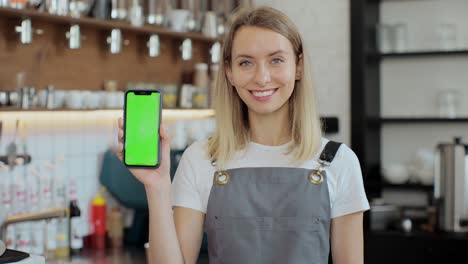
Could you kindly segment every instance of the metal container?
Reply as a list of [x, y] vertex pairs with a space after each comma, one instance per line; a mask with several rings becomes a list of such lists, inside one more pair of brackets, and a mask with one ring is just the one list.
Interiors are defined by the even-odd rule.
[[434, 197], [437, 204], [438, 218], [438, 225], [439, 229], [450, 232], [468, 232], [468, 145], [463, 144], [460, 138], [456, 137], [453, 143], [442, 143], [437, 146], [435, 162]]
[[7, 106], [8, 104], [9, 99], [8, 98], [9, 96], [8, 91], [0, 91], [0, 106]]
[[110, 49], [110, 53], [115, 54], [117, 54], [121, 52], [122, 48], [122, 34], [120, 29], [113, 29], [111, 30], [111, 34], [107, 39], [107, 41], [109, 45]]
[[148, 51], [148, 55], [151, 57], [156, 57], [160, 55], [160, 40], [158, 35], [156, 34], [154, 34], [149, 37], [149, 41], [147, 43]]
[[189, 38], [186, 39], [185, 38], [180, 47], [181, 54], [182, 60], [187, 61], [192, 59], [192, 43], [191, 39], [187, 39]]
[[80, 26], [77, 24], [73, 25], [71, 25], [70, 28], [69, 32], [66, 33], [66, 37], [68, 40], [68, 47], [71, 49], [79, 49], [81, 46], [81, 37]]
[[11, 106], [18, 107], [19, 105], [20, 96], [19, 92], [15, 91], [10, 91], [9, 94], [9, 98], [8, 105]]
[[24, 18], [26, 19], [23, 19], [20, 26], [16, 26], [15, 29], [16, 32], [20, 34], [20, 43], [23, 44], [31, 44], [32, 42], [33, 32], [31, 23], [31, 19], [27, 18]]

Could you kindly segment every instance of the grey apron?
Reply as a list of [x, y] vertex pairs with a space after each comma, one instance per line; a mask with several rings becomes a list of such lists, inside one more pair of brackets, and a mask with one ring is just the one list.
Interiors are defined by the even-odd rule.
[[320, 167], [316, 170], [297, 168], [271, 167], [239, 168], [215, 172], [214, 181], [209, 197], [205, 224], [208, 240], [209, 264], [228, 263], [240, 263], [244, 264], [253, 263], [317, 263], [324, 264], [328, 263], [329, 252], [330, 204], [325, 167], [330, 165], [341, 143], [329, 141], [320, 156]]

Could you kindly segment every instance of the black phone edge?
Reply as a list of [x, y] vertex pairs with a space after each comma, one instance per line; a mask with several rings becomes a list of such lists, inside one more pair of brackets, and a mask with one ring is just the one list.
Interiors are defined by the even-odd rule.
[[161, 141], [159, 137], [158, 141], [159, 139], [158, 150], [158, 161], [156, 165], [135, 165], [127, 164], [125, 158], [125, 145], [126, 123], [126, 112], [127, 98], [127, 94], [131, 92], [152, 92], [150, 93], [156, 92], [160, 94], [160, 106], [158, 125], [158, 134], [160, 138], [160, 128], [162, 117], [162, 109], [163, 111], [162, 104], [163, 97], [161, 91], [157, 89], [129, 89], [131, 90], [126, 90], [124, 96], [124, 107], [123, 112], [124, 116], [123, 121], [123, 132], [124, 130], [123, 139], [123, 147], [122, 151], [123, 157], [122, 155], [124, 166], [135, 168], [159, 168], [161, 164], [162, 160], [161, 151]]

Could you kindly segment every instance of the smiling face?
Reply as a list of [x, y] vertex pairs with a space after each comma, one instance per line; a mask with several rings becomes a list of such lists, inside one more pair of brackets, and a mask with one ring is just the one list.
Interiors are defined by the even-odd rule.
[[243, 26], [236, 33], [233, 42], [231, 56], [232, 60], [230, 65], [226, 69], [226, 75], [242, 100], [247, 106], [250, 112], [258, 114], [268, 114], [273, 113], [285, 107], [294, 89], [295, 81], [300, 79], [301, 75], [301, 63], [297, 63], [297, 56], [294, 51], [290, 41], [282, 35], [273, 31], [259, 27], [249, 26]]

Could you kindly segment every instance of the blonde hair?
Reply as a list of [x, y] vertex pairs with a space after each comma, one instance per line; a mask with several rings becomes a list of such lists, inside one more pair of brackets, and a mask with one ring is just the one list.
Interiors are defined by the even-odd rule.
[[299, 31], [291, 20], [284, 13], [269, 7], [261, 7], [253, 9], [240, 8], [230, 17], [229, 30], [224, 38], [222, 53], [223, 62], [220, 66], [216, 81], [214, 96], [215, 119], [217, 124], [215, 134], [209, 139], [208, 148], [208, 153], [212, 161], [216, 161], [217, 168], [221, 170], [237, 151], [244, 149], [249, 141], [249, 135], [247, 107], [228, 80], [225, 71], [226, 67], [230, 67], [233, 42], [236, 33], [242, 26], [254, 26], [270, 30], [280, 34], [287, 38], [292, 45], [296, 58], [297, 63], [303, 62], [302, 76], [300, 80], [296, 80], [294, 90], [289, 100], [289, 112], [291, 123], [292, 144], [288, 150], [288, 154], [294, 150], [293, 160], [298, 162], [305, 161], [313, 157], [320, 148], [322, 135], [320, 119], [316, 107], [315, 94], [310, 73], [310, 66], [307, 55], [304, 49]]

